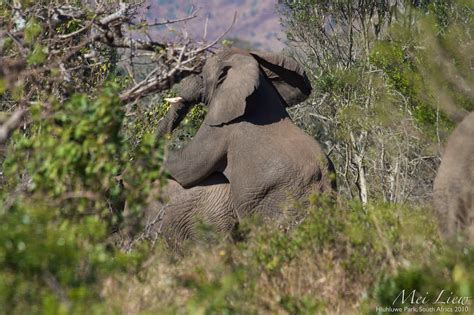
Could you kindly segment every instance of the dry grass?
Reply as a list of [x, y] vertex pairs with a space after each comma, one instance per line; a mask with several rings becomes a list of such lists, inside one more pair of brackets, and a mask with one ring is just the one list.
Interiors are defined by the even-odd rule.
[[[249, 228], [243, 228], [247, 233], [245, 241], [238, 243], [224, 241], [214, 244], [189, 246], [184, 257], [178, 258], [159, 248], [136, 275], [125, 275], [108, 279], [104, 286], [103, 296], [113, 313], [134, 314], [292, 314], [296, 313], [309, 314], [314, 312], [332, 314], [358, 313], [366, 298], [371, 294], [373, 285], [384, 275], [391, 274], [409, 261], [421, 263], [430, 259], [428, 248], [435, 250], [439, 241], [436, 228], [429, 212], [421, 208], [396, 207], [384, 205], [369, 207], [368, 212], [357, 205], [348, 204], [326, 208], [311, 207], [309, 216], [301, 225], [286, 233], [264, 225], [251, 223]], [[426, 228], [416, 233], [411, 232], [414, 220]]]

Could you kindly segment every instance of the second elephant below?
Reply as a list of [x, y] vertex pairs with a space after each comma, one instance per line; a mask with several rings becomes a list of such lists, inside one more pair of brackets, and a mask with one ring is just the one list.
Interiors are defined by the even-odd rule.
[[206, 227], [211, 227], [213, 231], [223, 235], [229, 234], [237, 226], [238, 222], [231, 199], [229, 182], [221, 173], [214, 173], [200, 184], [190, 188], [183, 188], [180, 184], [173, 180], [169, 180], [164, 189], [158, 188], [157, 193], [162, 195], [165, 200], [165, 205], [155, 200], [151, 200], [143, 222], [145, 229], [146, 237], [150, 239], [156, 239], [162, 236], [165, 238], [169, 246], [174, 249], [179, 249], [182, 244], [185, 240], [206, 241], [209, 234], [204, 233]]

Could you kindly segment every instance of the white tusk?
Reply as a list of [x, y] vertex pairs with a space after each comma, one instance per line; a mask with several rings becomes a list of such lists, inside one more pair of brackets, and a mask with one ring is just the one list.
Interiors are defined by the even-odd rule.
[[175, 104], [182, 103], [184, 99], [181, 97], [175, 97], [173, 98], [165, 98], [165, 101], [169, 102], [171, 104]]

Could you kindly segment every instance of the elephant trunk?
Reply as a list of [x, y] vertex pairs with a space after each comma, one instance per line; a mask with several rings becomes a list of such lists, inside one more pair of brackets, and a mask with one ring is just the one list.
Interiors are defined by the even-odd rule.
[[158, 140], [162, 138], [166, 135], [171, 133], [180, 123], [192, 107], [192, 104], [190, 103], [180, 101], [175, 103], [172, 103], [170, 109], [163, 118], [159, 121], [158, 126], [156, 132], [156, 139]]
[[177, 94], [179, 97], [167, 100], [171, 102], [171, 107], [165, 116], [160, 121], [157, 128], [156, 135], [157, 139], [161, 138], [170, 133], [175, 129], [190, 110], [192, 106], [202, 101], [203, 87], [202, 77], [198, 75], [191, 75], [182, 80], [176, 89]]

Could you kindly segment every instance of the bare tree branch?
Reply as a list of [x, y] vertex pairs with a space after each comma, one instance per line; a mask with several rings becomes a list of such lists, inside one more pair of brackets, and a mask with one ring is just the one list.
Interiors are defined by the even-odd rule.
[[[157, 92], [170, 88], [173, 83], [179, 81], [179, 74], [186, 74], [198, 71], [202, 66], [205, 60], [202, 54], [208, 49], [213, 46], [228, 33], [235, 23], [237, 17], [237, 13], [235, 13], [231, 24], [223, 33], [210, 43], [194, 49], [188, 49], [188, 45], [184, 45], [180, 48], [168, 47], [168, 55], [177, 57], [172, 57], [174, 66], [167, 71], [160, 71], [160, 68], [156, 68], [144, 79], [128, 90], [123, 92], [120, 96], [121, 100], [126, 103], [131, 102]], [[179, 55], [176, 56], [176, 50], [180, 51]], [[185, 65], [191, 64], [191, 66], [187, 66]]]
[[20, 108], [21, 109], [17, 109], [7, 121], [0, 126], [0, 144], [2, 144], [6, 142], [9, 138], [15, 129], [17, 129], [20, 125], [24, 117], [28, 111], [26, 109]]
[[171, 20], [167, 20], [159, 22], [156, 22], [147, 24], [145, 25], [149, 27], [154, 26], [160, 26], [164, 25], [177, 23], [187, 21], [195, 18], [199, 15], [196, 14], [200, 11], [200, 8], [198, 8], [185, 17]]

